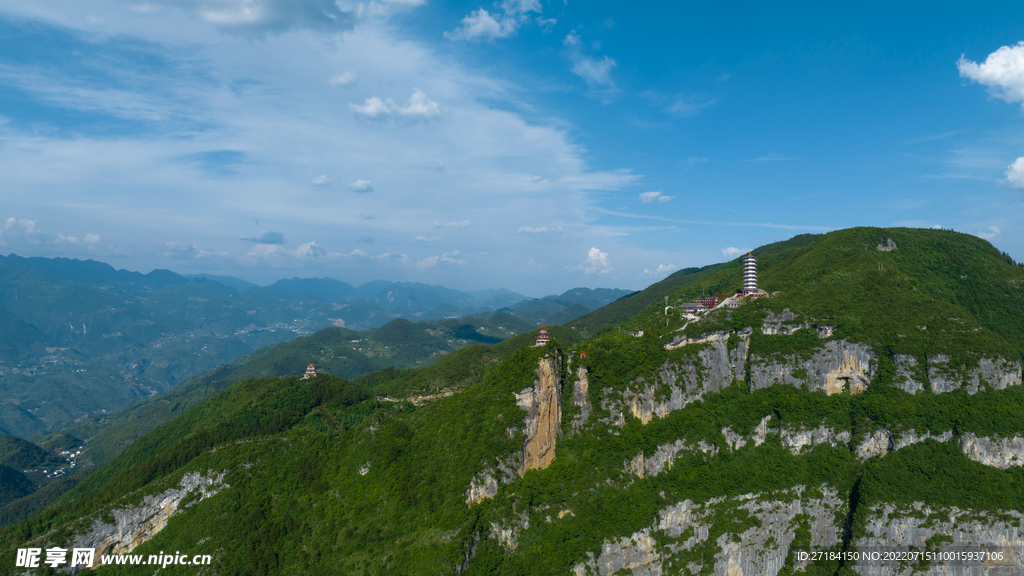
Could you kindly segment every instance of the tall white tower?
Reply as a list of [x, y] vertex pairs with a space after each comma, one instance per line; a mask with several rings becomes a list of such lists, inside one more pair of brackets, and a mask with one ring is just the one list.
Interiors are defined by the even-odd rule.
[[744, 294], [754, 293], [758, 291], [757, 284], [757, 277], [756, 258], [750, 253], [743, 259], [743, 290]]

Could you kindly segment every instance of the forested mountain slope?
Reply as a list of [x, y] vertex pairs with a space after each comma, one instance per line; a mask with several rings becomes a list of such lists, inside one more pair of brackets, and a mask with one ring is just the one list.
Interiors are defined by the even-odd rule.
[[[146, 435], [48, 509], [2, 532], [8, 546], [81, 546], [146, 555], [172, 549], [212, 555], [218, 574], [577, 574], [819, 574], [1010, 575], [1024, 573], [1021, 523], [1024, 504], [1024, 388], [1021, 384], [1024, 269], [980, 239], [948, 231], [860, 228], [780, 242], [756, 251], [765, 298], [746, 298], [692, 320], [664, 307], [665, 294], [673, 307], [705, 290], [728, 294], [740, 287], [739, 261], [685, 274], [692, 278], [650, 302], [620, 327], [559, 328], [552, 343], [537, 349], [524, 337], [465, 348], [420, 371], [379, 371], [352, 383], [336, 377], [243, 379]], [[873, 551], [951, 551], [987, 551], [986, 563], [872, 559], [855, 555]], [[134, 573], [130, 567], [106, 566], [99, 573]], [[803, 556], [816, 550], [844, 555]], [[0, 561], [15, 564], [13, 551]]]

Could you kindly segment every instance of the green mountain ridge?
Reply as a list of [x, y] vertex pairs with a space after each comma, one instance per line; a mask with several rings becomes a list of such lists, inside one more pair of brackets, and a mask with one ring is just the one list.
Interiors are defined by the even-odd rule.
[[[503, 305], [524, 297], [505, 290], [485, 291], [475, 295], [437, 286], [379, 281], [360, 286], [366, 293], [355, 294], [375, 301], [333, 302], [300, 291], [321, 281], [353, 287], [332, 279], [294, 279], [277, 283], [298, 293], [271, 287], [252, 287], [241, 292], [203, 274], [193, 280], [162, 269], [145, 274], [120, 270], [96, 261], [18, 257], [14, 254], [0, 258], [0, 388], [0, 432], [36, 439], [88, 417], [100, 417], [117, 408], [159, 394], [184, 381], [261, 348], [338, 325], [361, 329], [380, 328], [405, 313], [412, 319], [432, 318], [439, 324], [446, 316], [476, 314], [463, 322], [482, 328], [493, 338], [529, 329], [519, 319], [508, 322], [515, 330], [490, 328], [488, 302]], [[567, 312], [557, 304], [559, 320], [589, 310], [577, 307]], [[393, 310], [376, 304], [394, 295]], [[539, 326], [550, 314], [529, 318]], [[226, 282], [245, 288], [240, 280], [221, 277]], [[477, 307], [452, 309], [452, 301]], [[371, 364], [364, 366], [371, 371], [391, 364]], [[417, 302], [430, 308], [412, 306]]]
[[[740, 287], [740, 261], [681, 271], [645, 290], [553, 329], [554, 341], [534, 348], [531, 334], [465, 347], [420, 370], [380, 370], [352, 382], [333, 377], [244, 378], [138, 439], [42, 512], [1, 532], [11, 551], [18, 546], [79, 545], [146, 555], [172, 549], [212, 555], [219, 574], [296, 574], [325, 571], [353, 574], [798, 574], [969, 574], [942, 562], [882, 563], [852, 559], [851, 553], [868, 550], [945, 550], [951, 545], [1001, 547], [1006, 556], [989, 566], [993, 574], [1021, 574], [1024, 543], [1015, 530], [1024, 517], [1024, 392], [1020, 372], [1024, 349], [1024, 269], [979, 238], [947, 231], [859, 228], [772, 244], [756, 250], [760, 285], [771, 297], [747, 298], [691, 321], [672, 308], [705, 292], [730, 294]], [[136, 547], [130, 536], [152, 532], [153, 495], [183, 494], [165, 527]], [[103, 528], [115, 511], [129, 522], [128, 536], [117, 538]], [[832, 556], [804, 559], [799, 551], [832, 551]], [[99, 573], [130, 573], [129, 567], [106, 566]], [[15, 563], [10, 551], [0, 561]]]

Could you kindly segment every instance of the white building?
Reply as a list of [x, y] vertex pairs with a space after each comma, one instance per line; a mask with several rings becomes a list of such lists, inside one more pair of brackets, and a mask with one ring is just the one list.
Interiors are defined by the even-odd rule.
[[743, 294], [749, 294], [758, 293], [759, 291], [757, 287], [757, 275], [756, 258], [750, 253], [743, 259]]

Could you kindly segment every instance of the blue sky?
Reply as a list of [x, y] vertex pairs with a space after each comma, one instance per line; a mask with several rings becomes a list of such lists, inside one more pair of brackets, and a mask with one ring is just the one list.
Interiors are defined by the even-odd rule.
[[376, 279], [419, 281], [466, 289], [503, 287], [538, 296], [578, 286], [640, 288], [681, 268], [732, 259], [741, 251], [798, 234], [865, 225], [951, 228], [986, 238], [1018, 260], [1024, 260], [1024, 117], [1024, 14], [1012, 3], [919, 5], [805, 3], [671, 3], [649, 4], [529, 0], [445, 3], [416, 0], [252, 0], [54, 1], [0, 0], [0, 253], [99, 259], [119, 268], [229, 274], [265, 284], [282, 277], [330, 276], [356, 284]]

